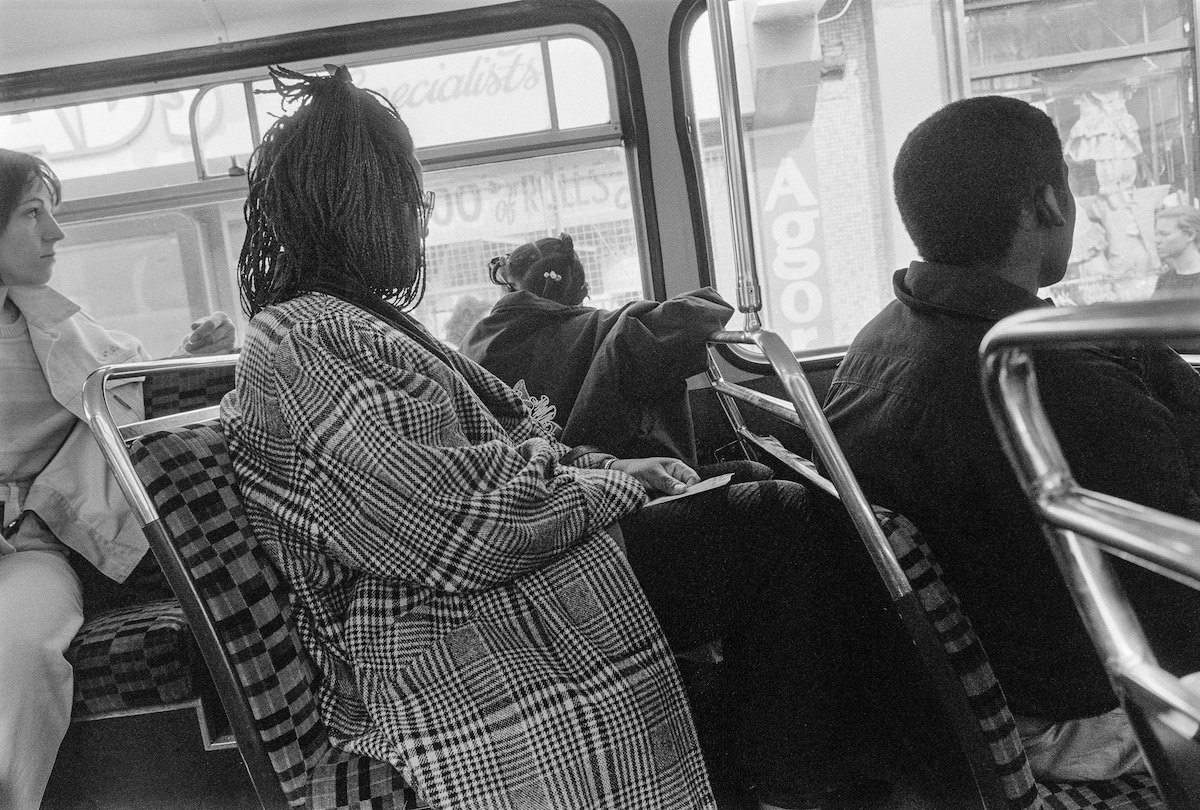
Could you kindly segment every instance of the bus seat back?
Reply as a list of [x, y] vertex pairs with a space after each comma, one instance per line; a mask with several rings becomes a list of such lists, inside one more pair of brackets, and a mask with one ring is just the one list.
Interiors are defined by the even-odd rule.
[[262, 807], [347, 808], [365, 806], [412, 810], [423, 806], [391, 764], [333, 750], [312, 690], [313, 671], [295, 629], [288, 587], [253, 534], [239, 495], [225, 437], [211, 407], [190, 412], [197, 418], [189, 424], [188, 413], [173, 415], [165, 428], [162, 416], [135, 425], [115, 426], [103, 402], [107, 379], [177, 373], [195, 361], [183, 360], [109, 366], [90, 377], [85, 392], [89, 422], [113, 473], [139, 519], [161, 569], [181, 605], [217, 691]]

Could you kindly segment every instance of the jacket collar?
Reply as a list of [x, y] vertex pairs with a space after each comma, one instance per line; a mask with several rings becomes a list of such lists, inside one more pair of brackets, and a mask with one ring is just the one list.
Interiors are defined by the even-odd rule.
[[510, 313], [529, 312], [560, 317], [570, 317], [581, 313], [594, 311], [595, 308], [581, 305], [569, 306], [550, 300], [524, 290], [520, 290], [505, 294], [494, 306], [493, 313], [510, 312]]
[[15, 304], [31, 327], [47, 330], [65, 321], [80, 311], [80, 306], [60, 293], [45, 285], [31, 286], [0, 286], [0, 304], [7, 298]]
[[1016, 312], [1052, 304], [1009, 282], [987, 273], [975, 272], [962, 267], [918, 261], [913, 261], [907, 269], [898, 270], [893, 276], [894, 290], [897, 298], [907, 306], [915, 310], [933, 311], [991, 321], [997, 321]]

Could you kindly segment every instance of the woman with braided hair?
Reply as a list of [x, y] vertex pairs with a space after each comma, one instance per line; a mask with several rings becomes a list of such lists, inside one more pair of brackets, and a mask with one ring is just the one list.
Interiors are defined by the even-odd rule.
[[489, 273], [492, 281], [508, 290], [488, 315], [476, 323], [464, 339], [460, 351], [506, 382], [551, 407], [565, 444], [591, 444], [620, 457], [667, 455], [695, 464], [696, 453], [686, 379], [705, 370], [707, 336], [722, 328], [734, 311], [712, 288], [705, 288], [661, 302], [636, 301], [611, 311], [581, 305], [589, 291], [585, 273], [570, 236], [562, 233], [558, 238], [540, 238], [490, 262]]
[[[564, 446], [504, 382], [434, 338], [405, 311], [418, 303], [425, 275], [423, 241], [431, 206], [408, 129], [387, 99], [353, 85], [344, 67], [315, 77], [273, 68], [277, 89], [299, 107], [273, 124], [248, 164], [247, 236], [239, 263], [242, 297], [251, 319], [233, 390], [222, 403], [221, 417], [247, 514], [256, 535], [291, 586], [297, 631], [318, 675], [313, 683], [320, 714], [336, 746], [392, 763], [430, 806], [449, 809], [678, 810], [716, 807], [670, 648], [725, 630], [688, 626], [679, 610], [680, 640], [660, 624], [623, 551], [619, 521], [635, 513], [652, 492], [677, 493], [699, 479], [693, 469], [672, 458], [620, 459], [592, 448]], [[716, 593], [726, 623], [745, 622], [744, 693], [739, 739], [763, 798], [792, 790], [823, 791], [837, 762], [821, 718], [845, 719], [811, 684], [831, 642], [810, 612], [823, 606], [826, 576], [799, 564], [799, 544], [770, 543], [777, 553], [734, 594]], [[745, 508], [778, 516], [774, 532], [800, 533], [786, 499], [805, 497], [802, 488], [780, 482], [777, 491], [747, 493]], [[669, 572], [676, 563], [664, 552], [651, 567]]]

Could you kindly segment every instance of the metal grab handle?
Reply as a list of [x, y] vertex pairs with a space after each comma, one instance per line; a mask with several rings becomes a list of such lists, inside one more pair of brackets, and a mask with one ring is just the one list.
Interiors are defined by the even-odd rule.
[[1107, 555], [1115, 555], [1200, 590], [1200, 523], [1080, 487], [1075, 481], [1041, 402], [1033, 356], [1033, 348], [1184, 336], [1200, 334], [1200, 308], [1195, 301], [1167, 300], [1027, 311], [1005, 318], [988, 332], [981, 345], [983, 387], [991, 417], [1005, 451], [1036, 514], [1046, 527], [1050, 544], [1091, 637], [1111, 669], [1165, 696], [1178, 708], [1200, 719], [1200, 701], [1157, 666], [1155, 656]]
[[[127, 431], [117, 425], [112, 415], [106, 392], [109, 381], [141, 378], [160, 369], [185, 370], [225, 367], [235, 361], [237, 355], [215, 355], [202, 357], [176, 358], [100, 367], [91, 373], [85, 381], [82, 404], [89, 428], [98, 439], [98, 444], [110, 468], [120, 473], [115, 476], [123, 493], [143, 524], [151, 523], [158, 518], [157, 509], [143, 487], [128, 484], [138, 479], [128, 454], [115, 450], [125, 446]], [[137, 432], [142, 433], [179, 423], [178, 418], [168, 417], [137, 422]], [[189, 422], [216, 415], [218, 405], [201, 411], [191, 411]]]
[[749, 184], [744, 158], [740, 103], [737, 90], [737, 73], [733, 52], [732, 31], [727, 0], [708, 0], [709, 24], [714, 53], [723, 151], [731, 205], [731, 230], [736, 279], [738, 309], [745, 317], [744, 329], [752, 331], [759, 328], [762, 305], [760, 285], [757, 276], [752, 231]]
[[[813, 470], [795, 469], [808, 480], [841, 500], [892, 598], [896, 599], [911, 592], [912, 588], [881, 529], [870, 504], [863, 493], [795, 356], [775, 332], [758, 329], [750, 331], [721, 331], [709, 336], [709, 343], [754, 345], [761, 351], [779, 378], [788, 396], [788, 403], [725, 380], [715, 362], [709, 364], [710, 381], [720, 396], [729, 396], [763, 408], [776, 416], [797, 425], [806, 432], [829, 475], [827, 480]], [[739, 416], [733, 427], [745, 438], [748, 433]]]

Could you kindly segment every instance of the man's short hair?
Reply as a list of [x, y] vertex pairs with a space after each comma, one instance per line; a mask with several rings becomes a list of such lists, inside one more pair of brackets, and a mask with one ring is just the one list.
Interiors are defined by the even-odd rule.
[[1063, 145], [1053, 122], [1044, 112], [1019, 99], [997, 96], [980, 96], [953, 102], [926, 119], [908, 135], [896, 159], [893, 176], [896, 201], [905, 226], [921, 257], [930, 262], [963, 265], [1002, 258], [1010, 249], [1022, 211], [1047, 184], [1063, 195], [1067, 192], [1062, 167]]

